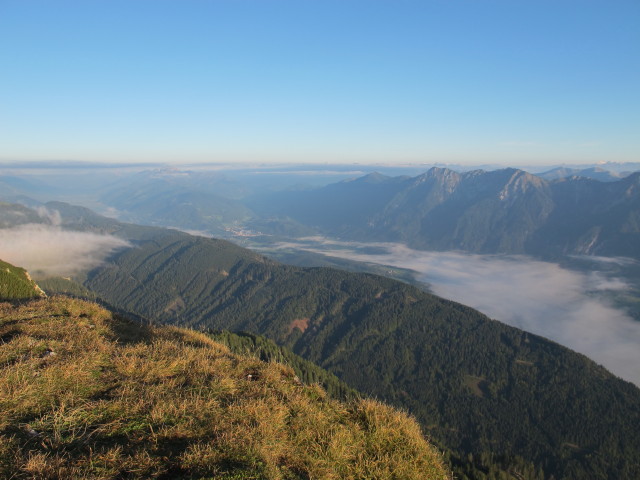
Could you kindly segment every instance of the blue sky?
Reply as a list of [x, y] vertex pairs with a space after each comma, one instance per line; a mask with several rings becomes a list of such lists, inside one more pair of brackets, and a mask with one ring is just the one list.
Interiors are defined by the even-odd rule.
[[640, 1], [540, 0], [418, 0], [208, 0], [81, 0], [0, 0], [0, 161], [43, 160], [202, 162], [435, 162], [539, 164], [640, 160]]

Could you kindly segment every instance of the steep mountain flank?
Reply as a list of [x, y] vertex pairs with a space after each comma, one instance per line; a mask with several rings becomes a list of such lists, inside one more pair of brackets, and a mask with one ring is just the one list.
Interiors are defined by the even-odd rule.
[[554, 211], [549, 215], [548, 220], [529, 241], [528, 250], [540, 255], [581, 254], [640, 258], [640, 171], [616, 182], [605, 183], [578, 177], [573, 177], [552, 183]]
[[415, 178], [407, 188], [393, 198], [384, 210], [373, 217], [369, 223], [371, 232], [378, 237], [400, 241], [416, 248], [455, 249], [484, 253], [500, 251], [523, 252], [525, 241], [529, 233], [536, 230], [545, 220], [552, 208], [548, 189], [542, 180], [523, 171], [508, 169], [485, 173], [480, 171], [459, 174], [450, 170], [434, 168], [425, 174]]
[[266, 362], [274, 361], [285, 364], [293, 368], [300, 380], [306, 384], [316, 383], [321, 385], [332, 398], [347, 399], [356, 398], [360, 394], [332, 374], [313, 363], [300, 357], [287, 348], [279, 345], [263, 336], [246, 332], [235, 333], [226, 330], [207, 334], [213, 339], [227, 346], [235, 353], [254, 356]]
[[[262, 213], [292, 218], [299, 222], [316, 228], [319, 233], [355, 240], [399, 241], [418, 249], [450, 250], [455, 249], [478, 253], [525, 253], [548, 258], [558, 257], [567, 254], [589, 254], [640, 257], [640, 191], [638, 187], [639, 171], [617, 181], [603, 182], [576, 176], [550, 181], [517, 169], [505, 169], [488, 172], [480, 170], [462, 173], [440, 168], [433, 168], [418, 177], [376, 178], [375, 182], [367, 181], [368, 176], [349, 182], [343, 182], [307, 192], [289, 192], [262, 199]], [[337, 213], [335, 220], [326, 206], [335, 204]]]
[[[360, 178], [340, 182], [318, 189], [295, 191], [287, 191], [257, 196], [246, 200], [247, 205], [259, 214], [268, 217], [272, 215], [284, 215], [300, 223], [337, 235], [349, 231], [355, 227], [362, 227], [366, 225], [365, 220], [376, 214], [404, 187], [409, 177], [389, 177], [375, 172]], [[261, 222], [260, 227], [267, 227]]]

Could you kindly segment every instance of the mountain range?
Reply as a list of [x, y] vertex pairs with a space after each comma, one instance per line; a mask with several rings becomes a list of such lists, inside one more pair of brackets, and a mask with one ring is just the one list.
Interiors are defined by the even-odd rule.
[[535, 174], [538, 176], [547, 180], [553, 180], [570, 177], [579, 177], [588, 178], [604, 182], [615, 181], [619, 180], [633, 173], [632, 171], [622, 171], [610, 170], [596, 166], [595, 167], [581, 168], [557, 167], [547, 171]]
[[[128, 174], [109, 171], [103, 181], [97, 181], [95, 173], [83, 170], [74, 177], [63, 172], [40, 176], [23, 172], [0, 176], [1, 198], [34, 207], [44, 198], [72, 199], [77, 203], [97, 208], [124, 221], [204, 232], [222, 237], [240, 239], [247, 235], [261, 235], [262, 242], [319, 234], [348, 240], [401, 242], [420, 250], [458, 250], [475, 253], [526, 254], [556, 260], [567, 255], [588, 255], [640, 257], [638, 235], [640, 212], [638, 188], [640, 172], [626, 172], [623, 165], [605, 169], [596, 166], [584, 168], [559, 167], [536, 175], [517, 169], [455, 171], [447, 168], [435, 167], [418, 175], [389, 176], [379, 173], [349, 177], [349, 169], [340, 171], [338, 177], [349, 179], [334, 183], [327, 183], [331, 177], [321, 170], [309, 172], [294, 170], [282, 172], [256, 169], [234, 171], [158, 169]], [[392, 173], [399, 169], [382, 169]]]
[[348, 240], [401, 242], [417, 249], [442, 250], [459, 250], [476, 253], [530, 254], [539, 257], [556, 259], [566, 255], [580, 254], [640, 258], [640, 171], [616, 181], [604, 182], [582, 177], [569, 177], [550, 181], [517, 169], [504, 169], [488, 172], [480, 170], [461, 173], [441, 168], [433, 168], [417, 177], [391, 177], [375, 174], [306, 191], [279, 192], [252, 198], [247, 204], [264, 217], [287, 218], [314, 229], [319, 233]]

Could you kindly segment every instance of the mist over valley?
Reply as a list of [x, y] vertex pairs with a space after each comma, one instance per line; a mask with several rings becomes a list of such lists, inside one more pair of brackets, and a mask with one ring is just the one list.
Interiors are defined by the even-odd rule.
[[[281, 242], [264, 249], [268, 254], [269, 250], [314, 252], [327, 256], [411, 270], [415, 278], [435, 294], [475, 308], [492, 318], [550, 339], [588, 356], [623, 378], [640, 386], [640, 322], [614, 301], [616, 294], [624, 294], [633, 288], [627, 279], [598, 266], [590, 271], [565, 268], [559, 264], [537, 260], [526, 256], [468, 254], [460, 252], [435, 252], [415, 250], [400, 244], [376, 242], [343, 242], [324, 238], [312, 237], [297, 241]], [[634, 259], [600, 259], [600, 261], [637, 265]]]

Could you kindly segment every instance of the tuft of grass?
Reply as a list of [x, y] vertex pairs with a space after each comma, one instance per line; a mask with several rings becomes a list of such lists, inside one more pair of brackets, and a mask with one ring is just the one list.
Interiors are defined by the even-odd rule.
[[440, 454], [425, 440], [416, 422], [403, 413], [372, 400], [360, 399], [344, 403], [331, 399], [319, 385], [300, 385], [291, 367], [233, 354], [229, 349], [201, 333], [172, 327], [143, 327], [124, 320], [94, 304], [57, 296], [20, 305], [0, 304], [0, 409], [0, 478], [198, 478], [235, 479], [450, 479]]

